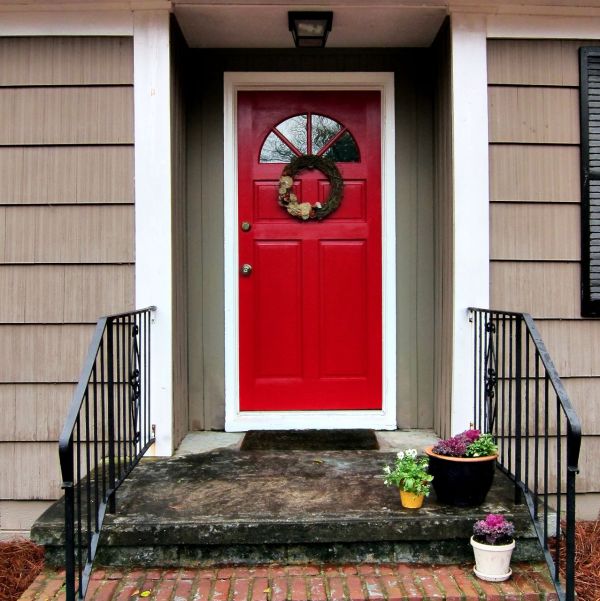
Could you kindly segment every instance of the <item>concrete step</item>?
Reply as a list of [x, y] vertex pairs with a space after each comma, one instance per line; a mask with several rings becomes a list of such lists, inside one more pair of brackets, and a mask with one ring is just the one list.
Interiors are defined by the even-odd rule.
[[[382, 467], [393, 461], [395, 453], [382, 451], [242, 451], [232, 448], [174, 457], [144, 459], [118, 491], [117, 514], [106, 518], [97, 559], [103, 565], [179, 567], [226, 564], [234, 565], [332, 563], [396, 562], [449, 564], [470, 561], [472, 556], [469, 540], [473, 522], [488, 512], [503, 513], [515, 522], [518, 535], [514, 561], [540, 560], [542, 556], [526, 508], [512, 504], [513, 488], [499, 471], [485, 504], [475, 509], [460, 509], [437, 504], [433, 492], [421, 510], [406, 510], [400, 506], [397, 490], [383, 486]], [[63, 550], [63, 504], [60, 500], [39, 519], [32, 531], [32, 539], [46, 546], [49, 564], [61, 565]]]

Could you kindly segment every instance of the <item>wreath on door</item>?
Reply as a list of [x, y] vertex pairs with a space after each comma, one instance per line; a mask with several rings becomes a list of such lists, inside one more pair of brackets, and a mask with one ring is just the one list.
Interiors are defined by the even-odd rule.
[[[333, 213], [339, 207], [343, 194], [343, 179], [334, 161], [322, 156], [305, 154], [295, 157], [285, 166], [279, 180], [278, 203], [292, 216], [301, 220], [321, 220]], [[317, 169], [327, 176], [330, 184], [330, 193], [327, 199], [322, 203], [317, 201], [313, 203], [299, 199], [293, 191], [294, 177], [303, 169]]]

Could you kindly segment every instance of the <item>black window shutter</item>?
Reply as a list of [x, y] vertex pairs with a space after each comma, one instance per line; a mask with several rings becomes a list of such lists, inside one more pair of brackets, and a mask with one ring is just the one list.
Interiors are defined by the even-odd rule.
[[582, 301], [581, 312], [583, 316], [600, 317], [600, 47], [585, 47], [580, 49], [580, 88], [581, 150], [581, 185], [582, 189], [581, 208], [581, 286]]

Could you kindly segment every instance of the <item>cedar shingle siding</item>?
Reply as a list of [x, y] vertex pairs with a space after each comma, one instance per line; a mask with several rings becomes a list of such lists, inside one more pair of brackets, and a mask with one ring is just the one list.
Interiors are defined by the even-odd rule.
[[[580, 149], [579, 106], [579, 47], [590, 43], [574, 40], [488, 40], [488, 63], [490, 142], [490, 170], [491, 306], [500, 309], [530, 312], [535, 319], [568, 392], [583, 422], [584, 438], [578, 492], [600, 493], [600, 465], [594, 459], [599, 454], [600, 415], [597, 409], [600, 401], [600, 322], [581, 318], [580, 285], [582, 270], [581, 241], [581, 192], [579, 172]], [[585, 500], [578, 505], [585, 513]]]
[[0, 38], [0, 111], [3, 125], [0, 134], [0, 378], [0, 533], [24, 527], [43, 506], [32, 502], [33, 513], [24, 506], [31, 500], [53, 500], [61, 493], [56, 443], [97, 317], [104, 314], [133, 308], [134, 302], [133, 51], [131, 38], [34, 37], [36, 38]]

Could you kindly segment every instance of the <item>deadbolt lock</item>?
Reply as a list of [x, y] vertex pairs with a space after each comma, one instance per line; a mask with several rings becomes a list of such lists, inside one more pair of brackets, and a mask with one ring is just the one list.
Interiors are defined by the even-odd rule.
[[246, 221], [243, 221], [241, 225], [241, 228], [243, 232], [247, 232], [251, 230], [251, 226], [250, 222]]

